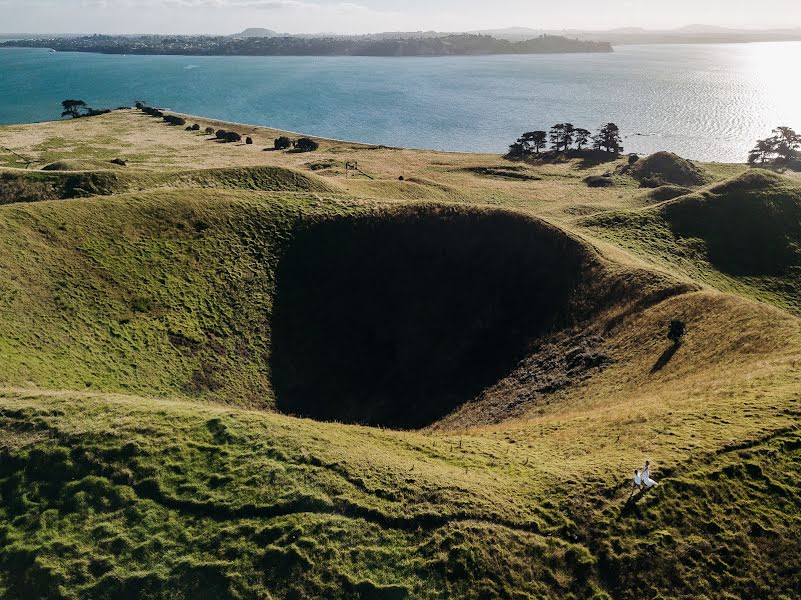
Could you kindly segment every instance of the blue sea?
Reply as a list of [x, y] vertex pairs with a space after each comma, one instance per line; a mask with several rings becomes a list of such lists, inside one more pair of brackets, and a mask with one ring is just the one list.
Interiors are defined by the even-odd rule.
[[626, 150], [643, 153], [666, 149], [697, 160], [743, 161], [755, 140], [781, 124], [801, 129], [801, 42], [748, 44], [623, 46], [608, 54], [420, 58], [119, 56], [20, 49], [0, 49], [0, 124], [56, 119], [63, 99], [79, 98], [96, 107], [115, 107], [139, 100], [182, 112], [330, 137], [378, 144], [443, 150], [501, 152], [521, 133], [565, 121], [591, 130], [611, 120], [619, 125], [626, 137]]

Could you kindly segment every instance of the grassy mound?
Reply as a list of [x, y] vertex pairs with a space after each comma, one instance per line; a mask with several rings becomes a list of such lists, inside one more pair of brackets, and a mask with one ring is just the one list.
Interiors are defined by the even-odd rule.
[[801, 314], [801, 187], [791, 180], [769, 172], [754, 170], [728, 180], [705, 191], [680, 197], [642, 211], [619, 211], [586, 217], [582, 222], [589, 230], [665, 267], [710, 284], [724, 291], [737, 293], [784, 308]]
[[579, 300], [595, 296], [597, 260], [585, 246], [556, 229], [512, 213], [421, 207], [368, 213], [333, 202], [312, 209], [302, 195], [294, 202], [257, 197], [248, 202], [220, 191], [183, 190], [29, 205], [0, 214], [3, 288], [7, 290], [0, 319], [0, 350], [6, 357], [1, 383], [16, 385], [32, 380], [57, 388], [79, 388], [212, 398], [240, 405], [271, 407], [276, 392], [280, 409], [293, 414], [406, 428], [426, 425], [451, 411], [513, 368], [535, 338], [586, 316], [595, 307]]
[[473, 397], [515, 366], [533, 341], [545, 333], [572, 323], [579, 316], [578, 299], [599, 291], [591, 273], [597, 262], [585, 246], [556, 229], [529, 218], [505, 212], [421, 207], [306, 224], [293, 240], [279, 265], [273, 327], [272, 364], [278, 406], [281, 411], [322, 419], [406, 428], [431, 424]]
[[631, 175], [645, 187], [657, 187], [665, 185], [673, 185], [689, 187], [701, 185], [707, 182], [707, 176], [700, 168], [690, 161], [669, 152], [658, 152], [636, 162], [631, 171]]
[[683, 186], [671, 185], [664, 185], [650, 190], [647, 194], [647, 199], [652, 202], [662, 202], [670, 200], [692, 193], [692, 189]]
[[660, 210], [677, 236], [702, 239], [706, 246], [709, 260], [721, 270], [736, 275], [755, 276], [801, 274], [801, 188], [778, 175], [764, 171], [753, 171], [714, 187], [707, 192], [682, 198], [664, 205]]
[[0, 205], [21, 202], [31, 202], [45, 200], [66, 199], [98, 195], [106, 195], [128, 190], [127, 178], [113, 171], [73, 172], [40, 172], [32, 171], [0, 170]]
[[166, 178], [163, 184], [178, 187], [199, 187], [215, 189], [233, 189], [259, 191], [288, 192], [329, 192], [333, 189], [321, 179], [292, 169], [277, 167], [267, 166], [263, 167], [245, 167], [210, 169], [190, 171], [181, 174]]
[[69, 172], [72, 171], [89, 171], [114, 169], [115, 165], [109, 161], [102, 162], [95, 160], [75, 160], [66, 159], [50, 163], [42, 167], [43, 171]]

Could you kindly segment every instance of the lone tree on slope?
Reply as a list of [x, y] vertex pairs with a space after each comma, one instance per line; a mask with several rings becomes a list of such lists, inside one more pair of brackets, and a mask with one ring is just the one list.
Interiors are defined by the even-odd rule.
[[676, 345], [680, 344], [686, 332], [686, 323], [680, 319], [673, 319], [669, 325], [667, 338]]
[[87, 105], [84, 101], [80, 100], [69, 99], [62, 102], [63, 111], [61, 115], [62, 117], [79, 118], [81, 115], [81, 110], [87, 109]]

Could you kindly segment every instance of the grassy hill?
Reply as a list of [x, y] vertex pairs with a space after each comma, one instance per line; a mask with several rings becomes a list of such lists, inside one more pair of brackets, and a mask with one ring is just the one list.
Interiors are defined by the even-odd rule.
[[[264, 151], [279, 132], [237, 125], [255, 144], [220, 144], [205, 135], [172, 128], [132, 110], [90, 119], [0, 128], [0, 196], [0, 597], [12, 599], [427, 598], [791, 598], [801, 585], [801, 332], [799, 276], [799, 183], [791, 178], [731, 165], [692, 165], [704, 178], [661, 202], [620, 164], [509, 163], [492, 156], [411, 151], [324, 140], [316, 154]], [[659, 486], [630, 498], [630, 474], [648, 458]], [[666, 339], [672, 319], [684, 320], [688, 332], [679, 345]], [[583, 180], [615, 171], [610, 187], [589, 188]], [[222, 124], [193, 117], [203, 128]], [[127, 167], [106, 164], [121, 156]]]

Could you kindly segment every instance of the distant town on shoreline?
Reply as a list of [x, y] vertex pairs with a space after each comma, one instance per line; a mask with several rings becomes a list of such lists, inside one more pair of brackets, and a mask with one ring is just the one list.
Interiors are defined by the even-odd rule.
[[90, 52], [106, 54], [226, 56], [437, 56], [500, 55], [576, 53], [607, 53], [613, 51], [612, 45], [606, 42], [571, 39], [562, 36], [542, 35], [531, 39], [516, 41], [477, 34], [461, 34], [441, 36], [416, 36], [402, 37], [400, 33], [390, 37], [372, 36], [344, 37], [340, 36], [324, 37], [253, 35], [253, 29], [248, 35], [222, 37], [200, 36], [167, 36], [157, 35], [123, 36], [93, 35], [89, 36], [22, 39], [6, 41], [0, 47], [46, 48], [66, 52]]
[[0, 33], [0, 47], [47, 47], [55, 50], [120, 54], [238, 55], [319, 55], [398, 56], [565, 53], [586, 52], [611, 52], [614, 46], [658, 44], [710, 44], [801, 41], [801, 27], [776, 29], [739, 29], [697, 24], [673, 29], [648, 29], [640, 27], [625, 27], [600, 30], [566, 29], [538, 29], [526, 27], [475, 30], [466, 32], [416, 31], [396, 31], [360, 34], [323, 33], [288, 33], [260, 27], [252, 27], [230, 35], [210, 33], [189, 35], [167, 34], [118, 34], [110, 35], [79, 33]]

